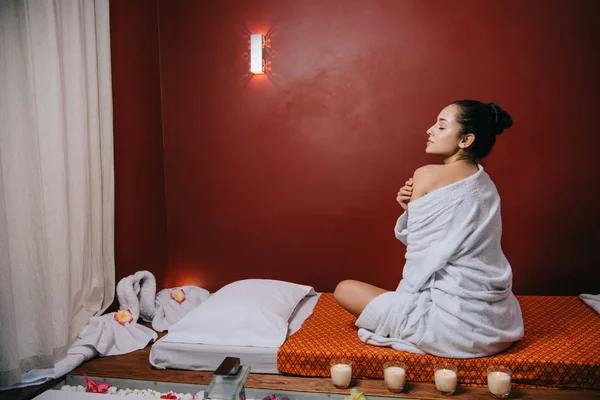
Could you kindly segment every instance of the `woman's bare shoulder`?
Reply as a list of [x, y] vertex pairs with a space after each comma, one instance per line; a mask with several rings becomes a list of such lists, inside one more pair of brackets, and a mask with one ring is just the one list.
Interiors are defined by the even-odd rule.
[[413, 175], [413, 195], [411, 198], [411, 202], [425, 195], [435, 188], [447, 173], [445, 166], [443, 165], [429, 164], [416, 169]]
[[470, 166], [467, 164], [459, 165], [455, 164], [426, 165], [417, 169], [413, 175], [413, 195], [410, 200], [413, 201], [433, 191], [466, 178], [474, 174], [479, 169], [475, 166]]
[[416, 180], [425, 181], [434, 180], [441, 176], [445, 176], [448, 172], [445, 165], [435, 164], [430, 164], [421, 167], [416, 170], [413, 174], [413, 179]]

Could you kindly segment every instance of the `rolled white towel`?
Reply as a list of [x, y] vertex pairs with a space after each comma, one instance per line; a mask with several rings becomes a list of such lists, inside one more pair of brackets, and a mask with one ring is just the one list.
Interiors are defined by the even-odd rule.
[[151, 322], [156, 311], [155, 297], [156, 295], [156, 280], [153, 274], [148, 270], [139, 271], [132, 275], [122, 278], [117, 285], [116, 292], [119, 303], [119, 309], [130, 310], [134, 318], [133, 322], [137, 322], [139, 318], [147, 322]]
[[139, 283], [139, 293], [138, 295], [140, 311], [140, 317], [143, 321], [150, 322], [152, 321], [156, 312], [156, 280], [153, 274], [148, 271], [139, 271], [134, 274], [135, 278]]
[[140, 290], [139, 281], [134, 274], [121, 279], [118, 283], [116, 288], [116, 292], [119, 303], [119, 308], [123, 310], [129, 310], [133, 317], [133, 322], [138, 322], [140, 311], [140, 306], [138, 296]]
[[194, 309], [209, 298], [210, 294], [207, 290], [196, 286], [184, 286], [179, 288], [163, 289], [156, 296], [156, 313], [152, 322], [152, 328], [158, 332], [162, 332], [166, 330], [173, 324], [177, 322], [190, 311]]
[[186, 314], [208, 298], [210, 294], [207, 290], [196, 286], [187, 286], [165, 289], [156, 294], [156, 279], [150, 271], [139, 271], [120, 280], [116, 289], [121, 310], [128, 310], [132, 313], [134, 323], [140, 319], [147, 322], [152, 322], [152, 326], [157, 332], [167, 331], [169, 326], [177, 322]]

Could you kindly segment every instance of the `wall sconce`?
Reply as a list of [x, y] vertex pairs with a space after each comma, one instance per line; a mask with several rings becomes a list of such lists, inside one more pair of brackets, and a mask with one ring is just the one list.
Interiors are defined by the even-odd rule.
[[263, 34], [250, 34], [250, 71], [254, 74], [264, 74], [263, 65]]

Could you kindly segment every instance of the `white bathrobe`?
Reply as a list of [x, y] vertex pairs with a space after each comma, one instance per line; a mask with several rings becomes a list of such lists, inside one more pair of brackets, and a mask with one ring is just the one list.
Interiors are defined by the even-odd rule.
[[398, 220], [395, 229], [396, 237], [407, 246], [406, 261], [402, 279], [396, 291], [382, 294], [371, 301], [357, 320], [359, 338], [366, 343], [381, 346], [390, 346], [398, 350], [454, 358], [482, 357], [500, 352], [522, 337], [524, 330], [520, 306], [512, 292], [512, 270], [501, 249], [501, 231], [500, 200], [495, 185], [480, 165], [478, 172], [468, 178], [436, 190], [410, 203], [407, 211]]

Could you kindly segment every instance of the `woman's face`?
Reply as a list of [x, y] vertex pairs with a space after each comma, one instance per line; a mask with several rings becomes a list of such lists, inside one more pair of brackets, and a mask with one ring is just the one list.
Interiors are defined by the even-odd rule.
[[458, 135], [461, 128], [457, 120], [458, 106], [451, 104], [443, 109], [439, 114], [436, 122], [432, 127], [427, 130], [428, 138], [426, 149], [426, 153], [437, 155], [444, 157], [450, 157], [456, 154], [460, 149], [459, 144], [460, 140]]

